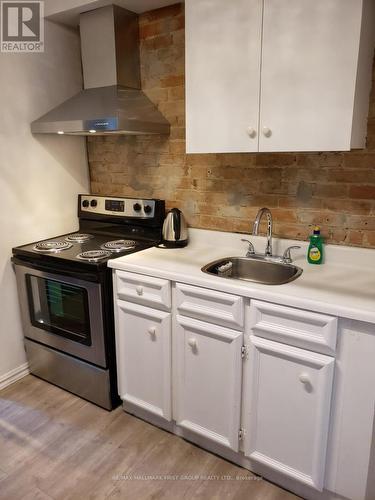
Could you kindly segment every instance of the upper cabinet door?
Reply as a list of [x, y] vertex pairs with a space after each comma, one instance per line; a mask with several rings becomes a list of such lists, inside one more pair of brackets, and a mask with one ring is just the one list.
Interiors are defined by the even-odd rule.
[[258, 150], [259, 94], [262, 15], [262, 0], [185, 0], [186, 24], [186, 143], [187, 153], [253, 152]]
[[354, 98], [356, 87], [357, 70], [362, 8], [360, 1], [346, 0], [264, 0], [264, 7], [262, 53], [262, 62], [259, 151], [308, 151], [349, 150], [351, 146]]

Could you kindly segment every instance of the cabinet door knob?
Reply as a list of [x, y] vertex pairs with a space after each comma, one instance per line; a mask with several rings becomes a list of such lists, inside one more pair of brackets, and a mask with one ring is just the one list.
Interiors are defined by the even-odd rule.
[[300, 374], [299, 377], [300, 382], [304, 384], [309, 384], [311, 383], [310, 378], [308, 374], [304, 372]]
[[270, 128], [265, 126], [264, 126], [262, 130], [264, 136], [266, 137], [270, 137], [272, 134], [272, 132]]
[[136, 289], [136, 291], [139, 296], [143, 295], [143, 287], [141, 286], [137, 286]]
[[192, 349], [196, 349], [197, 345], [197, 342], [195, 338], [189, 338], [188, 340], [188, 344]]
[[154, 327], [149, 327], [148, 329], [148, 333], [149, 333], [151, 337], [155, 337], [156, 335], [156, 328]]
[[247, 128], [247, 132], [250, 138], [255, 138], [256, 136], [256, 132], [255, 128], [254, 128], [250, 126]]

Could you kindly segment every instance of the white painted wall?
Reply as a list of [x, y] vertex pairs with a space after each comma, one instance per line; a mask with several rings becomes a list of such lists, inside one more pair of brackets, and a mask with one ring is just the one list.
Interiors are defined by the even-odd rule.
[[45, 16], [49, 19], [62, 24], [73, 26], [78, 26], [79, 22], [79, 14], [85, 12], [102, 7], [107, 5], [114, 4], [137, 13], [141, 13], [177, 3], [180, 0], [45, 0]]
[[85, 141], [83, 137], [31, 136], [29, 123], [80, 90], [82, 85], [79, 38], [76, 32], [46, 21], [45, 30], [45, 54], [10, 54], [0, 53], [0, 378], [25, 362], [17, 294], [14, 274], [10, 261], [12, 247], [59, 234], [75, 229], [77, 224], [76, 213], [77, 193], [89, 191], [89, 183]]

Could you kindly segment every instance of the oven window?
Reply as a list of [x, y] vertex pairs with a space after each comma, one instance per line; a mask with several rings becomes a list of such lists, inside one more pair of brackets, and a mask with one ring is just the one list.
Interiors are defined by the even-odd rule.
[[33, 325], [52, 333], [87, 345], [91, 345], [90, 325], [88, 302], [88, 294], [86, 289], [78, 286], [46, 278], [29, 275], [26, 276], [29, 299], [31, 321]]

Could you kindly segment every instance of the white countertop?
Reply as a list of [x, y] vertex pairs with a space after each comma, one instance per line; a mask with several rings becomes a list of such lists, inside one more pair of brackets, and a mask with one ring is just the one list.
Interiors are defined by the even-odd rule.
[[[302, 249], [292, 252], [293, 263], [303, 269], [303, 274], [293, 282], [281, 285], [266, 285], [212, 276], [202, 272], [201, 268], [212, 261], [222, 258], [245, 255], [248, 245], [240, 240], [246, 235], [196, 229], [189, 229], [189, 246], [179, 249], [166, 249], [152, 248], [125, 256], [110, 260], [108, 265], [113, 268], [190, 284], [280, 304], [292, 306], [351, 319], [375, 323], [375, 250], [329, 245], [325, 245], [325, 262], [322, 266], [308, 264], [306, 258], [308, 243], [298, 241], [277, 239], [273, 240], [273, 253], [280, 255], [288, 245], [301, 245]], [[249, 236], [257, 252], [264, 253], [265, 238]]]

